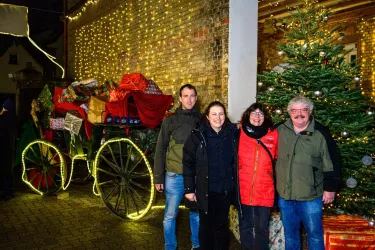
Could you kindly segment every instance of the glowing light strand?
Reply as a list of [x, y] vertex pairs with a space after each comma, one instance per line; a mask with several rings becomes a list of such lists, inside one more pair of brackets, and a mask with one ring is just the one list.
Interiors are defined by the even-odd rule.
[[[151, 167], [145, 155], [141, 149], [132, 141], [130, 139], [124, 138], [114, 138], [105, 142], [99, 149], [94, 161], [93, 170], [92, 172], [95, 179], [95, 183], [98, 190], [100, 194], [100, 189], [99, 184], [97, 181], [97, 176], [99, 159], [101, 154], [101, 152], [107, 145], [112, 143], [123, 142], [131, 145], [141, 156], [146, 164], [147, 169], [150, 174], [150, 199], [147, 204], [146, 208], [140, 211], [139, 210], [140, 214], [136, 213], [127, 214], [127, 218], [134, 220], [138, 220], [145, 216], [150, 209], [151, 209], [153, 200], [154, 200], [155, 191], [154, 186], [154, 181]], [[100, 195], [102, 198], [101, 194]]]
[[60, 186], [56, 192], [60, 190], [64, 185], [65, 182], [66, 164], [63, 156], [59, 149], [53, 144], [51, 142], [44, 140], [35, 140], [26, 146], [22, 153], [22, 164], [23, 168], [22, 177], [23, 182], [27, 184], [33, 191], [41, 195], [47, 194], [44, 192], [42, 192], [36, 188], [35, 188], [33, 184], [29, 182], [28, 177], [26, 171], [27, 164], [25, 158], [26, 153], [27, 153], [32, 146], [36, 144], [41, 148], [41, 152], [39, 153], [43, 154], [43, 151], [47, 156], [48, 154], [48, 147], [49, 147], [55, 150], [59, 158], [60, 162], [61, 182]]

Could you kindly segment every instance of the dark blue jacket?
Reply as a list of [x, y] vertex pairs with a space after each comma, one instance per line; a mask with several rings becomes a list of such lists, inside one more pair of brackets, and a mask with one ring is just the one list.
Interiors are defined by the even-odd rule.
[[[207, 126], [207, 124], [202, 124], [193, 130], [191, 134], [187, 139], [184, 145], [183, 152], [183, 165], [184, 187], [185, 193], [196, 193], [197, 202], [185, 201], [185, 206], [189, 208], [203, 210], [208, 213], [208, 192], [214, 189], [225, 191], [233, 191], [223, 189], [236, 187], [237, 183], [237, 158], [238, 136], [238, 129], [234, 124], [229, 123], [220, 130], [222, 137], [217, 137], [226, 141], [227, 138], [231, 138], [230, 146], [232, 147], [232, 156], [225, 156], [224, 152], [224, 158], [231, 157], [230, 172], [231, 170], [231, 179], [230, 184], [223, 180], [222, 185], [218, 184], [216, 180], [210, 181], [210, 178], [216, 178], [227, 174], [219, 171], [217, 176], [211, 176], [209, 171], [208, 154], [207, 141], [210, 131]], [[222, 156], [216, 155], [210, 157], [215, 157], [219, 158]], [[214, 187], [208, 187], [210, 182]]]

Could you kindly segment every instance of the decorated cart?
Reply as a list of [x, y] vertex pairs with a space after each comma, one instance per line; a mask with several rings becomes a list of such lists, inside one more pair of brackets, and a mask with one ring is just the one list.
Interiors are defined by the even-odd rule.
[[163, 95], [154, 82], [147, 80], [140, 74], [130, 74], [124, 76], [118, 86], [112, 82], [108, 82], [98, 87], [91, 82], [75, 83], [64, 89], [58, 87], [50, 88], [46, 85], [37, 100], [33, 101], [31, 113], [35, 124], [39, 132], [40, 138], [33, 141], [26, 146], [22, 152], [23, 180], [32, 190], [41, 195], [52, 194], [67, 189], [72, 178], [76, 163], [84, 161], [90, 174], [94, 179], [93, 192], [100, 196], [104, 203], [113, 213], [122, 218], [127, 218], [135, 220], [142, 218], [150, 210], [154, 197], [154, 187], [152, 171], [149, 161], [152, 157], [156, 137], [155, 128], [159, 125], [173, 101], [172, 95]]

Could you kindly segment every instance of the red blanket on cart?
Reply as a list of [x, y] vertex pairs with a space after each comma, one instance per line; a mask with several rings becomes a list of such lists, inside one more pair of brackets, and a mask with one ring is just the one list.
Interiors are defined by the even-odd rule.
[[[129, 92], [122, 101], [116, 102], [110, 102], [106, 103], [106, 116], [110, 115], [113, 117], [125, 117], [140, 118], [141, 124], [145, 126], [150, 128], [154, 128], [158, 126], [162, 121], [164, 117], [166, 112], [173, 103], [173, 97], [170, 95], [154, 95], [146, 94], [139, 92]], [[134, 102], [130, 101], [132, 96]]]

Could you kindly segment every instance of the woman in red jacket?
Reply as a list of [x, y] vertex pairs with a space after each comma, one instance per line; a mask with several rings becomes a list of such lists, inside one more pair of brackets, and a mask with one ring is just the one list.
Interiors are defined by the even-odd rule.
[[240, 134], [238, 154], [239, 193], [241, 206], [239, 216], [239, 224], [241, 244], [243, 250], [251, 249], [255, 250], [264, 249], [268, 249], [268, 237], [269, 232], [268, 227], [271, 208], [273, 207], [275, 195], [272, 160], [277, 157], [278, 133], [273, 127], [273, 123], [266, 109], [262, 104], [254, 103], [242, 114], [242, 125], [240, 129]]

